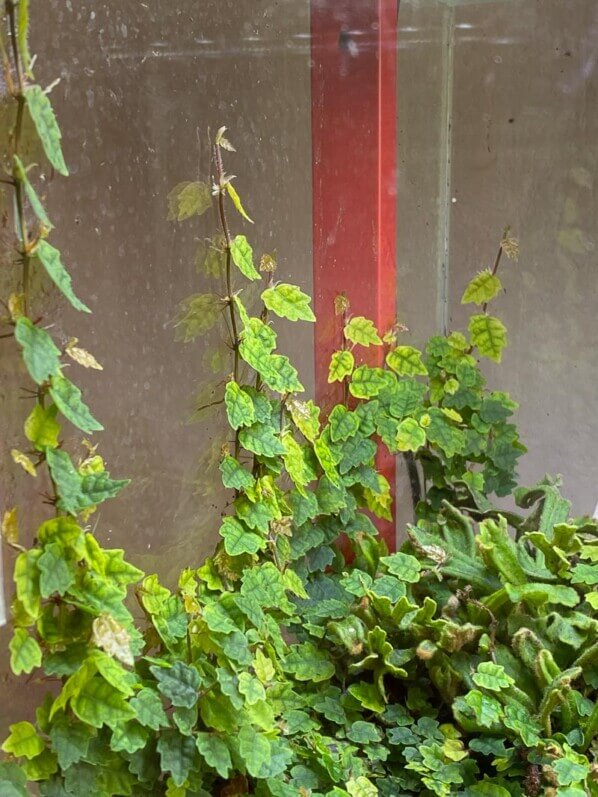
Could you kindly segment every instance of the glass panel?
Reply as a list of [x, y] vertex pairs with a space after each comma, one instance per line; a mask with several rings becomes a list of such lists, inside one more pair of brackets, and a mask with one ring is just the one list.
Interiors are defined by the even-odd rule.
[[592, 513], [598, 498], [594, 452], [598, 438], [598, 417], [592, 410], [598, 361], [598, 331], [592, 299], [598, 229], [596, 140], [598, 129], [596, 66], [597, 9], [594, 1], [522, 0], [495, 2], [422, 2], [403, 0], [400, 13], [399, 118], [399, 307], [418, 342], [445, 323], [459, 329], [467, 317], [459, 301], [467, 281], [478, 269], [492, 265], [504, 226], [509, 225], [522, 243], [519, 263], [500, 266], [506, 292], [496, 306], [508, 327], [510, 344], [500, 366], [486, 368], [493, 386], [511, 391], [522, 407], [517, 415], [523, 439], [531, 448], [520, 467], [522, 482], [531, 484], [546, 473], [561, 473], [575, 513]]
[[[58, 337], [66, 340], [74, 333], [104, 366], [104, 372], [77, 373], [77, 380], [107, 431], [97, 438], [112, 475], [131, 477], [132, 483], [115, 502], [107, 502], [93, 519], [101, 542], [126, 547], [130, 560], [171, 583], [184, 565], [198, 563], [212, 550], [225, 501], [217, 468], [226, 432], [213, 415], [202, 413], [195, 424], [188, 424], [196, 406], [213, 401], [214, 391], [205, 389], [227, 376], [219, 330], [186, 345], [177, 340], [177, 307], [185, 297], [215, 289], [196, 262], [205, 239], [216, 232], [216, 219], [208, 216], [178, 224], [167, 220], [167, 195], [179, 182], [210, 178], [209, 135], [225, 124], [238, 153], [229, 155], [227, 165], [255, 223], [250, 235], [255, 251], [278, 254], [280, 279], [300, 284], [311, 295], [311, 147], [309, 47], [309, 3], [305, 0], [280, 4], [259, 0], [215, 4], [194, 2], [124, 3], [54, 0], [35, 5], [31, 49], [40, 55], [37, 76], [43, 84], [62, 77], [51, 96], [63, 130], [65, 155], [73, 174], [68, 180], [51, 180], [47, 200], [56, 229], [52, 238], [70, 264], [78, 293], [89, 301], [94, 316], [66, 313], [64, 301], [44, 300]], [[309, 325], [280, 325], [281, 350], [292, 353], [307, 391], [313, 393], [313, 340]], [[14, 687], [5, 682], [0, 699], [0, 728], [26, 714], [21, 701], [7, 699]], [[18, 401], [8, 412], [16, 442], [27, 402]], [[0, 672], [7, 673], [6, 649], [9, 637], [6, 627], [0, 633]], [[7, 505], [26, 503], [13, 486]], [[25, 531], [32, 534], [39, 517], [28, 516]], [[22, 697], [36, 706], [37, 697], [30, 688]], [[15, 471], [3, 462], [2, 477]], [[239, 220], [236, 231], [250, 227]]]

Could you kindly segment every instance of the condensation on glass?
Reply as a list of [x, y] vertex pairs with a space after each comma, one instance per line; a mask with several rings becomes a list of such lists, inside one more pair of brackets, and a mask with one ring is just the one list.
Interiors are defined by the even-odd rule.
[[573, 501], [573, 513], [593, 513], [598, 497], [596, 386], [598, 382], [598, 327], [594, 305], [598, 234], [598, 5], [592, 0], [510, 0], [479, 2], [440, 2], [436, 0], [402, 0], [400, 13], [399, 76], [399, 172], [398, 277], [399, 307], [417, 343], [443, 327], [464, 328], [468, 311], [459, 304], [463, 289], [473, 272], [492, 265], [504, 227], [509, 224], [522, 245], [519, 263], [500, 267], [506, 293], [495, 306], [509, 329], [509, 344], [500, 366], [485, 368], [491, 385], [510, 392], [521, 405], [516, 418], [530, 452], [520, 461], [522, 483], [531, 484], [547, 473], [562, 473], [566, 495]]

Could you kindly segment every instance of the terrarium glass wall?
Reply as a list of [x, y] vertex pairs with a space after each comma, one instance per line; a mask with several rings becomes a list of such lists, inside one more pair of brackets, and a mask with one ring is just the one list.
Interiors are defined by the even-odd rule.
[[[40, 79], [47, 82], [61, 75], [52, 97], [64, 131], [64, 147], [73, 177], [49, 185], [57, 245], [69, 260], [79, 292], [88, 298], [94, 316], [73, 318], [49, 295], [48, 308], [65, 340], [72, 328], [105, 368], [79, 377], [108, 431], [101, 443], [111, 473], [132, 478], [132, 485], [101, 511], [98, 526], [104, 542], [126, 546], [131, 559], [149, 572], [158, 570], [167, 581], [185, 564], [199, 561], [212, 548], [224, 502], [216, 469], [224, 434], [213, 415], [194, 412], [209, 401], [213, 385], [224, 378], [218, 330], [187, 346], [176, 323], [179, 304], [189, 295], [210, 292], [202, 242], [216, 229], [211, 217], [180, 225], [169, 220], [167, 196], [175, 184], [205, 176], [210, 166], [206, 132], [225, 124], [237, 149], [230, 166], [256, 225], [251, 237], [257, 249], [277, 254], [281, 275], [312, 292], [312, 183], [309, 0], [225, 0], [220, 3], [154, 0], [120, 3], [52, 0], [36, 7], [32, 49], [40, 54]], [[399, 18], [398, 308], [412, 340], [421, 344], [431, 333], [466, 323], [458, 300], [472, 272], [491, 264], [504, 227], [509, 224], [522, 243], [519, 264], [505, 267], [500, 312], [509, 327], [510, 343], [499, 368], [488, 368], [489, 378], [520, 401], [518, 421], [534, 452], [522, 459], [522, 481], [531, 483], [547, 472], [562, 472], [576, 513], [593, 512], [598, 496], [598, 478], [592, 455], [598, 441], [598, 418], [593, 410], [598, 358], [598, 328], [592, 303], [597, 236], [598, 8], [593, 0], [503, 0], [480, 2], [402, 0]], [[24, 716], [23, 703], [37, 704], [33, 689], [10, 684], [6, 659], [1, 659], [0, 726]], [[313, 342], [307, 325], [283, 331], [283, 345], [298, 363], [309, 395], [313, 384]], [[7, 462], [0, 463], [7, 505], [26, 502]], [[17, 401], [0, 409], [15, 440], [28, 408]], [[398, 533], [411, 514], [405, 476], [399, 472]], [[1, 366], [14, 386], [20, 384], [15, 362], [0, 348]], [[8, 633], [0, 630], [0, 658], [7, 649]]]
[[[200, 563], [213, 548], [226, 501], [218, 468], [226, 432], [217, 412], [196, 410], [209, 403], [227, 375], [228, 352], [217, 327], [185, 345], [185, 326], [176, 326], [182, 300], [215, 290], [205, 264], [205, 240], [217, 231], [217, 219], [208, 214], [179, 224], [168, 219], [168, 193], [181, 182], [210, 178], [209, 136], [225, 124], [238, 153], [230, 154], [227, 166], [255, 224], [250, 237], [256, 251], [276, 254], [280, 279], [295, 282], [311, 294], [311, 164], [309, 2], [274, 3], [269, 0], [230, 0], [216, 4], [192, 0], [112, 3], [93, 0], [53, 0], [35, 5], [31, 50], [40, 54], [37, 76], [43, 85], [61, 77], [51, 96], [62, 128], [65, 156], [72, 171], [69, 180], [54, 179], [47, 188], [55, 228], [53, 239], [68, 260], [79, 295], [85, 295], [94, 315], [71, 314], [52, 290], [44, 300], [58, 337], [66, 340], [75, 328], [80, 341], [104, 366], [103, 372], [79, 370], [77, 381], [93, 400], [93, 410], [108, 431], [100, 437], [109, 472], [133, 480], [117, 501], [107, 503], [91, 521], [103, 543], [124, 547], [139, 566], [173, 584], [182, 566]], [[0, 629], [0, 726], [25, 715], [23, 702], [33, 707], [45, 690], [18, 687], [18, 701], [8, 668], [8, 628]], [[313, 342], [308, 323], [292, 329], [281, 324], [281, 348], [292, 354], [308, 392], [313, 392]], [[1, 462], [2, 506], [25, 505], [24, 486], [9, 459]], [[2, 451], [18, 445], [21, 426], [30, 408], [24, 400], [0, 407], [10, 435]], [[2, 374], [11, 373], [10, 382], [2, 384], [2, 395], [13, 395], [23, 381], [16, 354], [7, 346], [0, 348]], [[32, 535], [43, 510], [37, 497], [29, 502], [41, 514], [28, 517], [23, 533]], [[12, 562], [5, 552], [6, 594], [10, 598]], [[72, 445], [81, 439], [72, 427]]]
[[598, 7], [593, 0], [500, 0], [485, 2], [438, 2], [434, 0], [402, 0], [400, 14], [399, 73], [399, 152], [398, 309], [418, 343], [434, 331], [465, 326], [467, 316], [459, 301], [472, 272], [492, 265], [504, 226], [509, 225], [521, 244], [520, 262], [500, 268], [506, 292], [497, 305], [510, 333], [502, 364], [486, 369], [492, 384], [509, 391], [521, 405], [517, 417], [523, 440], [533, 450], [521, 460], [522, 483], [534, 483], [546, 473], [562, 473], [574, 513], [593, 513], [598, 497], [596, 386], [598, 382], [598, 325], [593, 300], [598, 252]]

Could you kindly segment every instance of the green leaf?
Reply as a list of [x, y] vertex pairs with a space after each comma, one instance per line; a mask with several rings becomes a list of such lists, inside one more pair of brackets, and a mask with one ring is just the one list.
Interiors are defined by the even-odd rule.
[[168, 720], [161, 700], [158, 694], [149, 688], [144, 687], [131, 699], [129, 704], [135, 711], [139, 722], [143, 725], [154, 730], [158, 730], [162, 727], [168, 727]]
[[29, 674], [36, 668], [41, 666], [42, 660], [42, 652], [36, 640], [23, 628], [16, 628], [13, 636], [9, 645], [9, 649], [11, 654], [10, 661], [10, 665], [12, 670], [15, 675], [19, 675], [23, 673]]
[[493, 299], [502, 289], [502, 285], [500, 279], [492, 273], [490, 269], [486, 269], [479, 272], [469, 283], [461, 299], [461, 304], [474, 303], [480, 305], [487, 303]]
[[146, 746], [148, 741], [149, 732], [133, 719], [125, 724], [119, 725], [114, 728], [110, 743], [110, 748], [116, 752], [125, 752], [132, 754]]
[[363, 364], [355, 370], [349, 384], [349, 391], [354, 397], [364, 399], [375, 397], [388, 385], [388, 376], [383, 369], [376, 367], [370, 367]]
[[258, 455], [268, 457], [275, 457], [285, 453], [285, 448], [280, 439], [275, 432], [272, 426], [258, 422], [249, 427], [242, 429], [239, 435], [239, 439], [242, 446], [249, 451]]
[[284, 660], [283, 665], [285, 671], [293, 673], [298, 681], [311, 681], [315, 683], [323, 681], [331, 678], [335, 671], [334, 665], [323, 650], [319, 650], [314, 644], [307, 642], [302, 644], [292, 645], [289, 652]]
[[15, 325], [15, 337], [17, 341], [23, 348], [23, 358], [31, 378], [38, 384], [42, 384], [52, 376], [59, 373], [60, 365], [60, 352], [47, 332], [36, 326], [27, 318], [23, 316], [18, 318]]
[[291, 433], [287, 432], [282, 436], [282, 442], [285, 449], [283, 460], [288, 474], [301, 493], [305, 494], [304, 487], [316, 477], [316, 473], [308, 464], [305, 457], [304, 450], [294, 438]]
[[464, 432], [458, 428], [444, 415], [442, 411], [435, 408], [431, 408], [428, 413], [420, 418], [420, 424], [426, 428], [426, 436], [429, 442], [433, 443], [441, 449], [447, 457], [452, 457], [462, 452], [465, 447], [466, 439]]
[[396, 445], [399, 451], [411, 451], [415, 452], [424, 446], [426, 441], [426, 435], [424, 430], [414, 418], [406, 418], [398, 425], [395, 439]]
[[351, 778], [347, 783], [346, 786], [348, 794], [352, 797], [376, 797], [379, 793], [377, 788], [369, 779], [364, 776], [360, 776], [355, 779]]
[[270, 763], [272, 754], [270, 741], [267, 737], [257, 731], [251, 726], [246, 725], [241, 728], [238, 736], [239, 748], [239, 752], [250, 775], [254, 777], [259, 777], [261, 769]]
[[504, 725], [508, 728], [516, 732], [521, 738], [525, 746], [533, 748], [540, 742], [540, 727], [530, 714], [528, 710], [516, 703], [507, 703], [504, 709]]
[[75, 426], [84, 432], [89, 433], [103, 430], [103, 426], [92, 416], [90, 410], [82, 400], [82, 393], [73, 383], [61, 374], [57, 374], [52, 377], [50, 389], [50, 395], [61, 413]]
[[69, 456], [65, 451], [48, 449], [46, 453], [48, 465], [53, 479], [56, 484], [60, 498], [57, 507], [74, 515], [86, 508], [96, 505], [116, 495], [122, 488], [128, 484], [130, 480], [112, 480], [106, 471], [81, 476], [74, 466]]
[[348, 691], [364, 708], [377, 713], [382, 713], [386, 706], [375, 684], [363, 682], [350, 685]]
[[61, 134], [49, 99], [39, 85], [34, 85], [26, 88], [24, 93], [28, 109], [47, 157], [54, 168], [63, 176], [68, 176], [69, 172], [65, 163], [61, 147]]
[[350, 319], [344, 328], [344, 335], [346, 339], [353, 343], [365, 346], [376, 345], [382, 345], [382, 341], [378, 334], [374, 323], [370, 320], [362, 316], [357, 316]]
[[33, 252], [38, 258], [44, 267], [49, 276], [64, 296], [75, 309], [89, 313], [92, 311], [82, 301], [77, 298], [72, 288], [72, 284], [71, 277], [62, 263], [59, 250], [54, 247], [44, 239], [40, 239], [37, 244]]
[[168, 207], [168, 213], [167, 220], [172, 221], [183, 221], [194, 216], [200, 216], [212, 207], [212, 198], [210, 186], [205, 183], [197, 181], [186, 181], [178, 184], [170, 191], [167, 197]]
[[77, 763], [86, 756], [90, 742], [94, 734], [93, 729], [70, 718], [61, 718], [53, 723], [49, 733], [52, 743], [52, 747], [57, 756], [60, 767], [64, 770]]
[[256, 483], [254, 478], [233, 456], [226, 454], [219, 466], [222, 476], [223, 485], [227, 488], [238, 490], [249, 490]]
[[226, 744], [221, 738], [214, 734], [210, 733], [198, 732], [195, 737], [197, 749], [206, 762], [208, 766], [212, 767], [223, 778], [227, 778], [232, 768], [232, 762], [229, 749]]
[[486, 727], [489, 728], [500, 721], [502, 714], [502, 707], [498, 700], [477, 690], [473, 690], [465, 696], [465, 701], [475, 714], [477, 722]]
[[332, 411], [329, 416], [330, 432], [330, 437], [333, 442], [345, 441], [356, 434], [360, 426], [360, 420], [355, 414], [342, 405], [337, 405]]
[[4, 797], [29, 797], [30, 793], [27, 787], [27, 777], [22, 767], [15, 763], [10, 761], [0, 761], [0, 788]]
[[565, 786], [578, 785], [583, 784], [590, 772], [590, 766], [585, 757], [576, 754], [572, 751], [565, 757], [559, 759], [551, 765], [557, 776], [559, 786]]
[[492, 662], [482, 662], [477, 666], [477, 671], [473, 674], [472, 678], [476, 685], [489, 690], [498, 692], [509, 687], [515, 683], [513, 678], [507, 674], [503, 666]]
[[244, 235], [238, 235], [230, 242], [230, 250], [233, 261], [243, 275], [251, 281], [261, 279], [260, 275], [255, 268], [253, 261], [253, 252], [252, 248]]
[[332, 383], [336, 381], [341, 381], [352, 373], [354, 368], [355, 362], [352, 352], [346, 350], [342, 350], [333, 353], [329, 367], [328, 382]]
[[229, 179], [226, 183], [226, 189], [236, 209], [242, 217], [251, 223], [255, 223], [253, 221], [246, 212], [243, 206], [242, 202], [238, 193]]
[[22, 183], [28, 200], [31, 207], [36, 216], [41, 223], [47, 230], [51, 230], [53, 226], [34, 188], [28, 178], [27, 172], [19, 156], [14, 154], [15, 174], [15, 178]]
[[104, 724], [115, 729], [119, 724], [134, 718], [135, 712], [125, 700], [121, 692], [101, 677], [95, 676], [88, 680], [71, 700], [71, 706], [76, 716], [83, 722], [96, 728], [101, 728]]
[[411, 378], [405, 378], [397, 381], [389, 396], [389, 412], [394, 418], [402, 419], [416, 412], [422, 405], [426, 391], [426, 385]]
[[23, 757], [31, 759], [40, 754], [44, 749], [44, 745], [43, 741], [38, 734], [35, 728], [30, 722], [23, 721], [12, 725], [9, 728], [10, 733], [7, 739], [3, 743], [1, 748], [4, 752], [9, 753], [18, 758]]
[[304, 293], [295, 285], [284, 283], [280, 283], [263, 291], [262, 295], [262, 299], [266, 307], [280, 317], [293, 321], [302, 320], [311, 322], [315, 321], [315, 317], [309, 305], [310, 301], [310, 297]]
[[505, 326], [499, 319], [483, 314], [471, 316], [469, 323], [469, 329], [472, 345], [477, 347], [481, 355], [485, 356], [499, 363], [502, 357], [502, 351], [507, 344], [507, 334]]
[[191, 770], [195, 768], [197, 757], [197, 750], [195, 742], [192, 737], [181, 735], [177, 730], [167, 730], [162, 732], [157, 744], [157, 748], [160, 755], [161, 769], [166, 772], [170, 772], [175, 785], [180, 787], [184, 784]]
[[427, 375], [428, 371], [422, 360], [422, 355], [420, 351], [413, 347], [404, 345], [405, 346], [399, 346], [387, 354], [386, 358], [386, 362], [391, 369], [400, 376], [404, 376]]
[[231, 427], [236, 430], [243, 426], [250, 426], [256, 421], [254, 406], [251, 399], [235, 381], [229, 381], [226, 386], [225, 393], [225, 402], [228, 420]]
[[58, 771], [58, 763], [55, 755], [50, 749], [44, 749], [39, 755], [30, 760], [24, 762], [22, 766], [28, 780], [33, 782], [38, 781], [46, 781]]
[[560, 584], [528, 583], [516, 585], [505, 584], [505, 589], [510, 601], [517, 603], [521, 601], [525, 601], [533, 606], [541, 606], [547, 603], [575, 607], [580, 601], [580, 597], [574, 588]]
[[227, 553], [231, 556], [238, 556], [244, 553], [254, 554], [263, 549], [266, 544], [266, 540], [253, 532], [248, 530], [239, 520], [231, 516], [227, 516], [223, 520], [219, 533], [224, 540], [224, 547]]
[[58, 444], [58, 436], [60, 432], [60, 426], [56, 419], [57, 407], [53, 404], [48, 407], [43, 407], [39, 404], [36, 404], [25, 422], [24, 429], [25, 436], [37, 449], [41, 451], [47, 448], [56, 448]]
[[422, 566], [418, 559], [411, 555], [399, 552], [386, 556], [381, 557], [380, 561], [385, 564], [389, 572], [397, 576], [403, 581], [410, 583], [417, 583], [420, 579], [420, 574]]
[[244, 696], [248, 705], [254, 705], [257, 703], [266, 699], [266, 693], [263, 686], [260, 681], [249, 673], [245, 671], [239, 674], [238, 683], [239, 692]]
[[151, 666], [150, 670], [158, 682], [158, 690], [171, 701], [174, 706], [191, 708], [196, 704], [201, 681], [198, 671], [193, 667], [186, 665], [182, 661], [177, 661], [170, 667]]
[[336, 468], [336, 461], [331, 450], [323, 436], [314, 441], [313, 448], [314, 452], [325, 474], [331, 483], [338, 487], [342, 484]]
[[38, 560], [38, 566], [40, 573], [40, 590], [42, 598], [48, 598], [55, 593], [62, 596], [75, 581], [75, 576], [65, 556], [65, 549], [58, 543], [53, 543], [46, 546]]

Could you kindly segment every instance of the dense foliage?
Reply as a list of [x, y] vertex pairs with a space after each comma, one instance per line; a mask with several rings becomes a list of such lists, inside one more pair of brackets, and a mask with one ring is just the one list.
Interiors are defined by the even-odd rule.
[[[514, 494], [525, 514], [497, 511], [490, 499], [513, 492], [517, 459], [524, 449], [510, 418], [517, 405], [504, 393], [488, 391], [477, 361], [480, 355], [499, 361], [507, 336], [502, 322], [488, 313], [488, 303], [502, 291], [497, 271], [502, 256], [516, 257], [516, 243], [505, 234], [493, 267], [475, 276], [462, 299], [478, 306], [466, 334], [432, 337], [423, 353], [400, 342], [400, 330], [380, 331], [339, 299], [338, 308], [344, 343], [330, 363], [330, 381], [343, 384], [345, 400], [325, 416], [303, 393], [296, 369], [278, 350], [272, 318], [314, 322], [309, 298], [296, 286], [275, 281], [276, 262], [269, 254], [257, 261], [245, 235], [232, 233], [226, 209], [251, 222], [222, 160], [233, 148], [221, 128], [213, 144], [213, 186], [197, 182], [180, 183], [169, 196], [169, 216], [178, 224], [215, 208], [221, 227], [204, 254], [216, 288], [184, 301], [178, 320], [179, 337], [190, 342], [220, 322], [226, 327], [230, 352], [229, 375], [210, 404], [222, 407], [232, 431], [219, 463], [223, 485], [231, 491], [230, 509], [219, 521], [221, 541], [211, 559], [183, 571], [173, 592], [125, 561], [123, 551], [103, 549], [86, 524], [96, 505], [125, 485], [108, 477], [94, 447], [81, 462], [72, 461], [60, 442], [59, 413], [87, 435], [101, 428], [63, 373], [63, 353], [88, 366], [96, 360], [73, 344], [62, 352], [40, 323], [28, 318], [28, 269], [44, 267], [70, 302], [81, 309], [59, 255], [46, 240], [50, 223], [17, 152], [22, 114], [30, 113], [51, 163], [65, 174], [58, 129], [45, 92], [33, 85], [26, 45], [27, 3], [5, 3], [14, 51], [10, 83], [17, 114], [10, 173], [19, 217], [36, 216], [38, 234], [30, 240], [26, 221], [17, 226], [17, 263], [22, 265], [21, 290], [9, 297], [6, 324], [21, 347], [26, 368], [34, 382], [35, 405], [24, 430], [34, 452], [16, 452], [15, 458], [35, 479], [47, 463], [53, 513], [16, 560], [11, 663], [14, 672], [48, 680], [54, 687], [34, 719], [14, 724], [2, 747], [8, 758], [0, 766], [0, 793], [23, 796], [34, 781], [47, 797], [90, 795], [227, 795], [372, 797], [379, 795], [559, 795], [565, 797], [598, 794], [593, 767], [596, 726], [597, 535], [594, 522], [568, 519], [568, 506], [551, 480]], [[407, 456], [420, 484], [415, 523], [401, 552], [388, 554], [370, 517], [391, 517], [391, 490], [374, 466], [378, 442]], [[2, 537], [20, 549], [15, 509], [6, 512]], [[130, 608], [131, 586], [146, 622], [134, 622]], [[335, 544], [344, 533], [352, 558], [348, 565]]]

